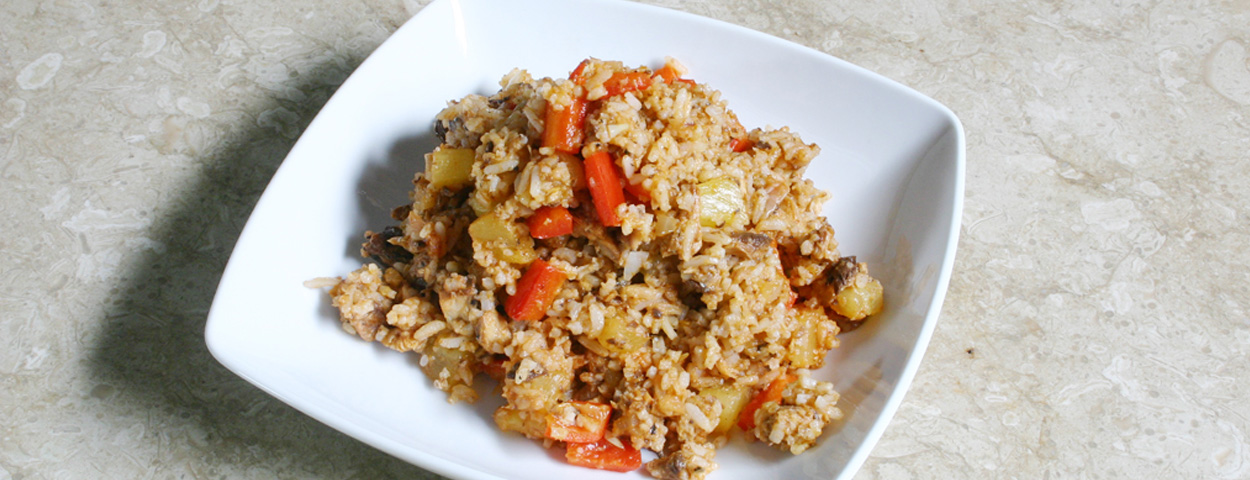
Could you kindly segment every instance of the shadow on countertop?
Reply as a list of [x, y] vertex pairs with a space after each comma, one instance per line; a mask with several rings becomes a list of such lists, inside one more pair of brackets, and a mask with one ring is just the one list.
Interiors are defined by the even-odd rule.
[[329, 62], [300, 76], [292, 86], [309, 96], [301, 102], [273, 99], [249, 108], [249, 117], [280, 106], [295, 114], [286, 136], [277, 129], [248, 125], [228, 134], [216, 148], [198, 159], [202, 172], [187, 188], [173, 193], [147, 235], [164, 246], [163, 251], [147, 250], [137, 255], [115, 292], [88, 360], [91, 375], [97, 383], [110, 386], [117, 392], [107, 396], [107, 408], [120, 418], [144, 425], [151, 451], [163, 452], [150, 467], [171, 477], [187, 468], [200, 477], [236, 477], [240, 471], [264, 478], [441, 478], [374, 449], [324, 425], [277, 400], [228, 371], [211, 356], [203, 340], [206, 317], [223, 271], [243, 226], [267, 184], [295, 141], [289, 133], [302, 132], [336, 89], [364, 59], [351, 57]]

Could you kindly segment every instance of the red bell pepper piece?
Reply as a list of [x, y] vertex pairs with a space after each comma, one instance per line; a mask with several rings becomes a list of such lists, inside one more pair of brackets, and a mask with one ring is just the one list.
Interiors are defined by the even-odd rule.
[[692, 86], [696, 85], [696, 82], [690, 79], [680, 78], [677, 69], [673, 68], [670, 64], [666, 64], [654, 73], [653, 77], [658, 77], [665, 83], [681, 82]]
[[576, 154], [580, 152], [584, 138], [584, 125], [588, 104], [584, 98], [578, 97], [562, 110], [558, 110], [548, 105], [544, 114], [544, 130], [542, 138], [542, 146], [551, 147], [558, 151], [572, 154]]
[[480, 367], [480, 371], [496, 381], [503, 382], [506, 372], [505, 363], [508, 357], [500, 355], [492, 355], [485, 360]]
[[751, 399], [743, 409], [738, 419], [738, 426], [744, 431], [749, 431], [755, 427], [755, 412], [766, 403], [780, 401], [785, 388], [791, 383], [798, 379], [796, 376], [787, 373], [775, 379], [764, 389]]
[[671, 64], [666, 64], [656, 71], [654, 75], [661, 78], [667, 84], [679, 79], [680, 76], [675, 68], [673, 68]]
[[613, 96], [633, 91], [643, 90], [650, 86], [654, 80], [652, 76], [645, 72], [616, 72], [603, 84], [607, 92], [607, 96]]
[[573, 229], [573, 218], [568, 209], [562, 206], [545, 206], [539, 208], [527, 221], [531, 238], [542, 239], [551, 238], [572, 233]]
[[732, 138], [729, 145], [731, 150], [735, 152], [743, 152], [752, 148], [755, 144], [755, 142], [749, 139], [745, 138]]
[[627, 472], [635, 470], [642, 466], [641, 453], [622, 439], [623, 448], [615, 446], [605, 438], [593, 443], [568, 443], [566, 449], [566, 460], [573, 465], [597, 469], [621, 472]]
[[569, 80], [573, 81], [576, 85], [582, 85], [585, 80], [584, 74], [585, 74], [584, 70], [590, 60], [586, 59], [581, 62], [578, 65], [569, 75]]
[[538, 259], [533, 261], [516, 284], [516, 293], [505, 300], [504, 304], [506, 312], [510, 318], [520, 321], [536, 321], [542, 319], [553, 302], [567, 279], [564, 272], [542, 259]]
[[622, 183], [623, 189], [641, 203], [649, 203], [651, 200], [651, 193], [640, 184], [633, 184], [627, 179], [623, 179]]
[[602, 225], [612, 227], [620, 226], [621, 220], [616, 212], [617, 207], [625, 202], [621, 176], [610, 154], [605, 151], [598, 151], [586, 158], [584, 164], [587, 185], [590, 191], [595, 208]]

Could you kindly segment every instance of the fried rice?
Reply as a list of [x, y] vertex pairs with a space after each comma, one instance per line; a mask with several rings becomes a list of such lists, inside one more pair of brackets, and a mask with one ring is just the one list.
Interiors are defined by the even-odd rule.
[[451, 102], [436, 118], [434, 129], [441, 142], [416, 175], [410, 203], [393, 211], [397, 225], [367, 235], [361, 254], [373, 260], [334, 284], [330, 291], [344, 330], [393, 349], [421, 355], [419, 366], [451, 402], [475, 402], [474, 377], [482, 373], [497, 380], [506, 403], [493, 415], [499, 428], [565, 448], [571, 464], [618, 470], [639, 468], [639, 450], [656, 452], [645, 471], [660, 479], [702, 479], [716, 469], [715, 453], [735, 432], [797, 454], [813, 446], [829, 423], [842, 417], [834, 387], [809, 375], [838, 343], [836, 335], [882, 309], [882, 287], [854, 257], [840, 255], [833, 229], [820, 212], [828, 196], [802, 175], [820, 150], [787, 129], [745, 129], [716, 90], [684, 78], [685, 70], [673, 59], [657, 70], [588, 58], [567, 79], [535, 78], [521, 69], [506, 74], [494, 96], [471, 95]]

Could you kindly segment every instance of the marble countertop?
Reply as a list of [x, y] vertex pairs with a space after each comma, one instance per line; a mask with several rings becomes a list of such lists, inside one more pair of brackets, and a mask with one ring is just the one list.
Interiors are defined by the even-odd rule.
[[[844, 58], [932, 96], [958, 113], [967, 130], [967, 192], [958, 256], [941, 319], [911, 391], [857, 479], [979, 478], [1250, 478], [1250, 319], [1250, 214], [1250, 3], [1246, 2], [904, 0], [873, 2], [661, 1], [665, 6], [740, 24]], [[214, 362], [203, 343], [204, 322], [218, 279], [250, 209], [293, 142], [335, 89], [376, 46], [423, 5], [423, 1], [181, 2], [0, 1], [0, 250], [0, 448], [0, 480], [72, 478], [437, 478], [322, 425], [254, 388]]]

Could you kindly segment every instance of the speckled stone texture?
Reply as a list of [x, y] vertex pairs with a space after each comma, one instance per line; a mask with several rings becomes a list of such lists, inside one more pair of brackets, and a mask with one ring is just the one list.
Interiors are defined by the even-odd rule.
[[[858, 479], [967, 478], [1250, 478], [1250, 366], [1248, 214], [1250, 194], [1250, 1], [989, 2], [984, 0], [856, 2], [704, 0], [661, 4], [745, 26], [816, 48], [896, 79], [950, 106], [965, 122], [968, 144], [967, 194], [958, 259], [943, 313], [916, 382]], [[0, 250], [0, 459], [0, 480], [56, 478], [437, 478], [323, 426], [235, 377], [209, 357], [201, 334], [214, 289], [241, 227], [266, 183], [306, 124], [362, 59], [422, 6], [422, 2], [312, 0], [304, 2], [12, 0], [0, 3]]]

